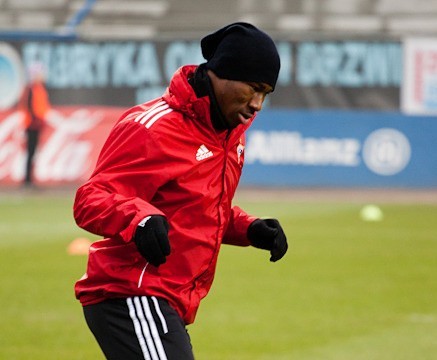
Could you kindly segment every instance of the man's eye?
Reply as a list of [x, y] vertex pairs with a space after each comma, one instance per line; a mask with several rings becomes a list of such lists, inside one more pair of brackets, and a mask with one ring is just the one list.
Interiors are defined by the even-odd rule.
[[263, 93], [264, 96], [267, 96], [271, 91], [268, 90], [263, 86], [256, 83], [246, 83], [249, 85], [253, 92], [262, 93]]
[[252, 88], [254, 92], [264, 92], [264, 89], [259, 86], [255, 85], [251, 85]]

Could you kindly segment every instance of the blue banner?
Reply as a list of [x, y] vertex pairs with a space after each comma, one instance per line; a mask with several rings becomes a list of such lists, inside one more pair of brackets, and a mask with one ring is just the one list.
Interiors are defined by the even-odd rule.
[[245, 165], [241, 184], [259, 186], [334, 187], [407, 187], [422, 188], [437, 187], [437, 118], [431, 117], [406, 116], [396, 112], [369, 112], [329, 110], [312, 111], [304, 110], [264, 110], [258, 116], [248, 132], [245, 153]]

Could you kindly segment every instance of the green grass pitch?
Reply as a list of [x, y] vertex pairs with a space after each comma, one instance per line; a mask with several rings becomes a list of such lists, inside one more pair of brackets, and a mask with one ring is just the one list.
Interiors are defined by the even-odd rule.
[[[197, 360], [265, 360], [270, 359], [331, 360], [432, 360], [437, 356], [437, 205], [415, 204], [379, 204], [385, 215], [382, 222], [363, 222], [358, 213], [364, 204], [356, 202], [304, 202], [259, 202], [240, 199], [239, 205], [255, 215], [278, 217], [283, 224], [291, 246], [285, 258], [274, 264], [270, 263], [266, 252], [249, 248], [222, 247], [215, 281], [209, 295], [202, 303], [195, 323], [189, 329]], [[73, 284], [85, 271], [86, 257], [67, 255], [66, 247], [74, 238], [85, 236], [96, 239], [75, 226], [71, 212], [73, 194], [51, 195], [1, 193], [0, 198], [0, 359], [75, 359], [104, 359], [84, 322], [81, 307], [74, 297]]]

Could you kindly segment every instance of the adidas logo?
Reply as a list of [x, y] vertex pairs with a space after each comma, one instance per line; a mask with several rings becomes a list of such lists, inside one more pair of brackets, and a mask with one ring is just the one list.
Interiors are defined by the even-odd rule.
[[196, 156], [196, 160], [199, 161], [203, 160], [212, 156], [214, 156], [213, 155], [212, 151], [208, 150], [208, 148], [203, 144], [202, 144], [197, 151]]

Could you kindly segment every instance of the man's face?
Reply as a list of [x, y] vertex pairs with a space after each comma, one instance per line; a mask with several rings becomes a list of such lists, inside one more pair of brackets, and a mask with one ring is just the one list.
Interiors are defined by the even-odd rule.
[[224, 79], [218, 78], [213, 72], [208, 71], [211, 80], [218, 104], [230, 128], [234, 128], [240, 124], [247, 124], [250, 118], [254, 116], [256, 112], [260, 111], [265, 98], [272, 90], [271, 86], [263, 83], [245, 82]]

